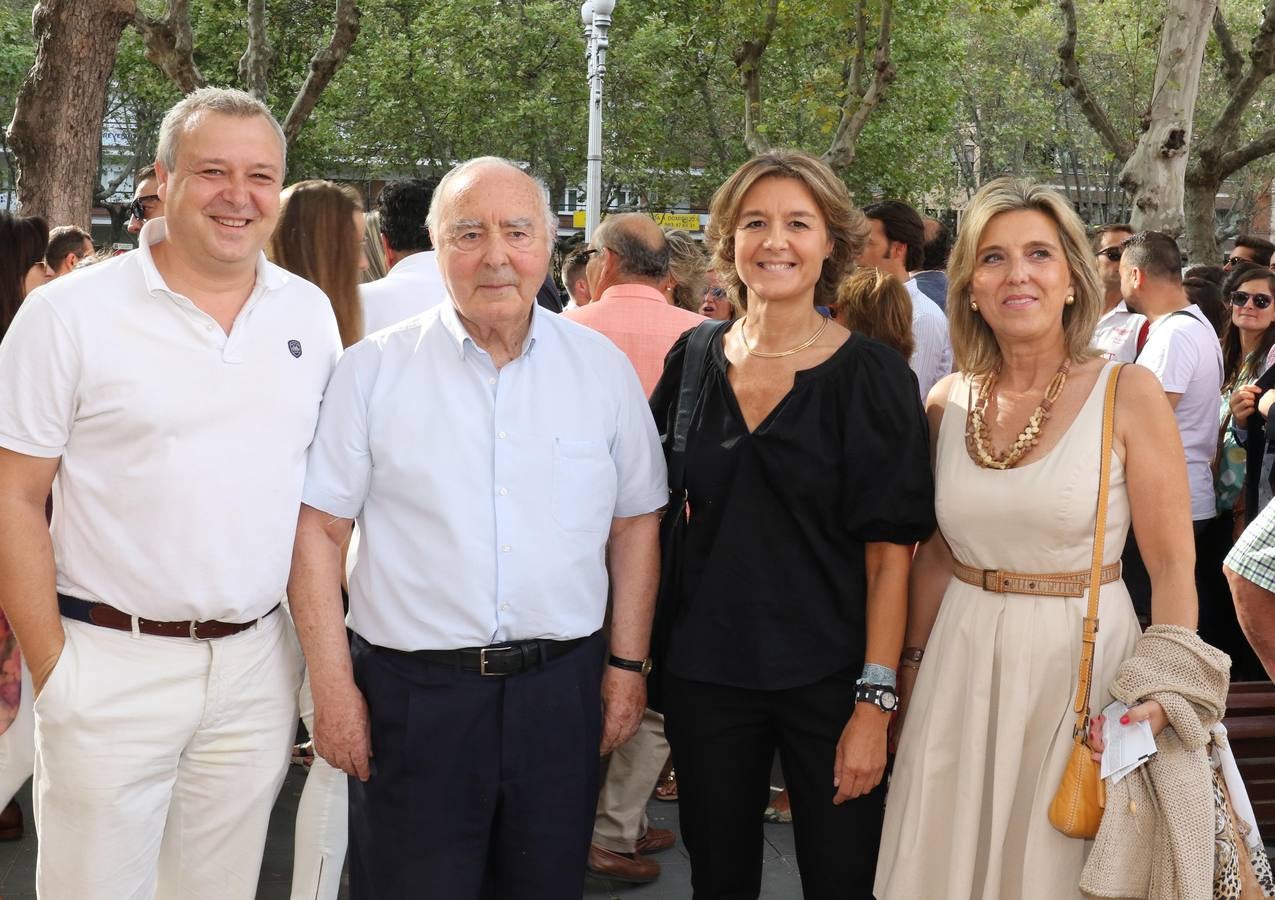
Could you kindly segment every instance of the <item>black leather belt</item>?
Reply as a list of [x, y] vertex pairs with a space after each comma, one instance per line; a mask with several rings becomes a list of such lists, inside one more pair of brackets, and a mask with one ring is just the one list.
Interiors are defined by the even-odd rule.
[[[136, 628], [139, 633], [156, 636], [188, 638], [195, 640], [205, 640], [229, 636], [246, 630], [257, 623], [257, 619], [244, 623], [231, 623], [214, 620], [192, 621], [158, 621], [136, 617]], [[58, 593], [57, 597], [61, 615], [71, 619], [112, 629], [132, 632], [134, 627], [134, 617], [107, 604], [94, 602]], [[280, 607], [276, 605], [261, 618], [271, 614]]]
[[565, 655], [589, 639], [585, 637], [565, 641], [541, 640], [506, 642], [485, 647], [466, 648], [451, 650], [428, 650], [404, 651], [391, 648], [382, 648], [392, 653], [435, 664], [478, 673], [484, 676], [509, 675], [517, 674], [542, 666], [555, 659]]

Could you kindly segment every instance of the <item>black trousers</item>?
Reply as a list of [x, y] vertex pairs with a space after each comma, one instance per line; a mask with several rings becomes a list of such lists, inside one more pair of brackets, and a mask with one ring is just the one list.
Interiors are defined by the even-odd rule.
[[366, 783], [350, 778], [350, 895], [353, 900], [568, 900], [581, 897], [598, 790], [603, 642], [600, 634], [540, 669], [512, 676], [486, 676], [424, 661], [371, 645], [355, 633], [351, 641], [355, 680], [368, 702], [373, 753], [372, 774]]
[[[1137, 617], [1145, 629], [1151, 622], [1151, 604], [1152, 588], [1149, 574], [1142, 559], [1132, 527], [1128, 533], [1122, 556], [1122, 578], [1130, 595]], [[1206, 581], [1205, 572], [1207, 565], [1207, 533], [1214, 523], [1214, 519], [1193, 521], [1193, 529], [1196, 559], [1195, 576], [1197, 595], [1202, 597], [1202, 582]], [[1200, 612], [1201, 634], [1203, 634], [1206, 611], [1201, 607]]]
[[853, 709], [854, 675], [844, 673], [804, 687], [777, 691], [750, 690], [683, 680], [667, 674], [665, 726], [677, 768], [682, 839], [691, 857], [694, 900], [755, 900], [761, 892], [764, 811], [769, 797], [769, 777], [774, 754], [777, 748], [791, 800], [796, 851], [805, 900], [870, 900], [884, 810], [884, 783], [864, 797], [834, 807], [833, 767], [836, 745]]

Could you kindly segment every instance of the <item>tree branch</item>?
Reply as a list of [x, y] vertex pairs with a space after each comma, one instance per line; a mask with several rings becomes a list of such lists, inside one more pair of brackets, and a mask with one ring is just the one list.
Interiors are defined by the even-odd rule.
[[856, 15], [855, 50], [847, 86], [857, 97], [862, 98], [864, 94], [863, 78], [867, 55], [867, 17], [866, 0], [860, 0]]
[[[1271, 151], [1251, 156], [1247, 153], [1263, 142], [1261, 136], [1241, 151], [1231, 149], [1237, 140], [1243, 117], [1253, 98], [1264, 82], [1275, 70], [1275, 0], [1268, 0], [1258, 32], [1253, 41], [1248, 68], [1237, 81], [1233, 83], [1226, 104], [1209, 131], [1198, 139], [1196, 148], [1198, 160], [1197, 166], [1204, 169], [1218, 168], [1223, 179], [1247, 163]], [[1243, 160], [1229, 169], [1222, 163], [1224, 159]], [[1214, 17], [1215, 29], [1218, 18]]]
[[1219, 181], [1224, 180], [1251, 162], [1275, 152], [1275, 127], [1265, 131], [1245, 146], [1221, 155], [1217, 160], [1217, 170], [1220, 176]]
[[1213, 28], [1222, 56], [1221, 71], [1228, 85], [1234, 88], [1242, 76], [1244, 61], [1243, 55], [1236, 48], [1233, 37], [1225, 20], [1220, 4], [1215, 12], [1213, 20]]
[[1058, 6], [1063, 16], [1065, 32], [1063, 40], [1057, 50], [1061, 65], [1060, 83], [1070, 91], [1086, 118], [1110, 151], [1122, 164], [1133, 155], [1135, 144], [1117, 130], [1098, 100], [1092, 93], [1084, 80], [1075, 57], [1077, 35], [1076, 12], [1074, 0], [1058, 0]]
[[138, 8], [132, 22], [144, 39], [146, 58], [158, 67], [186, 94], [206, 84], [193, 59], [193, 37], [189, 15], [189, 0], [168, 0], [163, 18], [155, 19]]
[[823, 155], [823, 160], [839, 173], [849, 167], [855, 157], [857, 141], [872, 112], [882, 101], [896, 74], [895, 69], [890, 59], [890, 48], [892, 0], [882, 0], [880, 26], [873, 61], [873, 79], [861, 98], [848, 90], [841, 110], [839, 122], [830, 147]]
[[248, 91], [255, 97], [263, 102], [268, 102], [268, 82], [269, 70], [273, 61], [273, 49], [270, 43], [266, 21], [266, 0], [248, 0], [247, 9], [247, 19], [248, 41], [246, 49], [239, 62], [238, 71]]
[[761, 153], [768, 149], [768, 143], [760, 132], [761, 106], [761, 60], [772, 37], [777, 22], [778, 0], [769, 0], [767, 15], [761, 34], [756, 40], [744, 40], [733, 56], [745, 95], [744, 141], [747, 148], [753, 154]]
[[357, 0], [336, 0], [333, 35], [328, 45], [315, 53], [311, 60], [308, 74], [283, 123], [284, 134], [290, 147], [317, 104], [321, 94], [345, 59], [359, 32], [360, 13]]

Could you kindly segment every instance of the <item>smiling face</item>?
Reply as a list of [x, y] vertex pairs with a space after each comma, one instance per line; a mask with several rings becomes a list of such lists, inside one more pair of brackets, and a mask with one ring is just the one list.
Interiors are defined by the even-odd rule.
[[439, 214], [439, 234], [431, 235], [437, 248], [437, 263], [461, 317], [487, 327], [510, 323], [527, 316], [548, 271], [550, 253], [543, 206], [536, 184], [526, 175], [507, 166], [493, 164], [468, 171], [449, 187]]
[[161, 162], [155, 166], [159, 180], [158, 193], [164, 205], [168, 253], [180, 254], [185, 265], [191, 269], [221, 273], [254, 268], [259, 254], [268, 241], [279, 216], [280, 185], [283, 174], [283, 149], [275, 131], [263, 116], [240, 117], [206, 112], [193, 119], [178, 144], [174, 171], [168, 173]]
[[1272, 294], [1268, 279], [1262, 278], [1243, 282], [1237, 289], [1251, 296], [1249, 300], [1244, 306], [1231, 306], [1231, 320], [1233, 325], [1242, 331], [1263, 333], [1275, 319], [1275, 304], [1269, 305], [1264, 309], [1259, 309], [1252, 299], [1252, 295], [1264, 295], [1269, 298]]
[[747, 286], [750, 298], [755, 296], [767, 302], [797, 300], [813, 304], [815, 287], [821, 275], [824, 261], [834, 248], [824, 217], [811, 191], [798, 179], [778, 176], [767, 176], [758, 180], [743, 196], [734, 232], [736, 270], [741, 281]]
[[1001, 342], [1008, 341], [1041, 340], [1056, 332], [1059, 340], [1063, 339], [1062, 314], [1067, 296], [1072, 288], [1072, 280], [1057, 228], [1052, 219], [1036, 209], [1001, 212], [989, 221], [979, 240], [969, 295], [978, 305], [978, 311]]

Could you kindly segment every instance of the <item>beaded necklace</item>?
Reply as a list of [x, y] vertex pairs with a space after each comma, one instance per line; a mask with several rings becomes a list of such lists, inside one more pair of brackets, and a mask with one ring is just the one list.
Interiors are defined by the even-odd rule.
[[1039, 432], [1045, 420], [1049, 418], [1052, 406], [1060, 395], [1065, 385], [1071, 364], [1070, 359], [1064, 359], [1047, 388], [1043, 400], [1032, 413], [1026, 426], [1006, 452], [1000, 453], [993, 448], [985, 418], [990, 398], [994, 390], [999, 372], [995, 371], [986, 377], [979, 390], [977, 398], [967, 414], [966, 433], [967, 449], [972, 460], [981, 467], [1004, 470], [1014, 467], [1029, 450], [1038, 443]]

